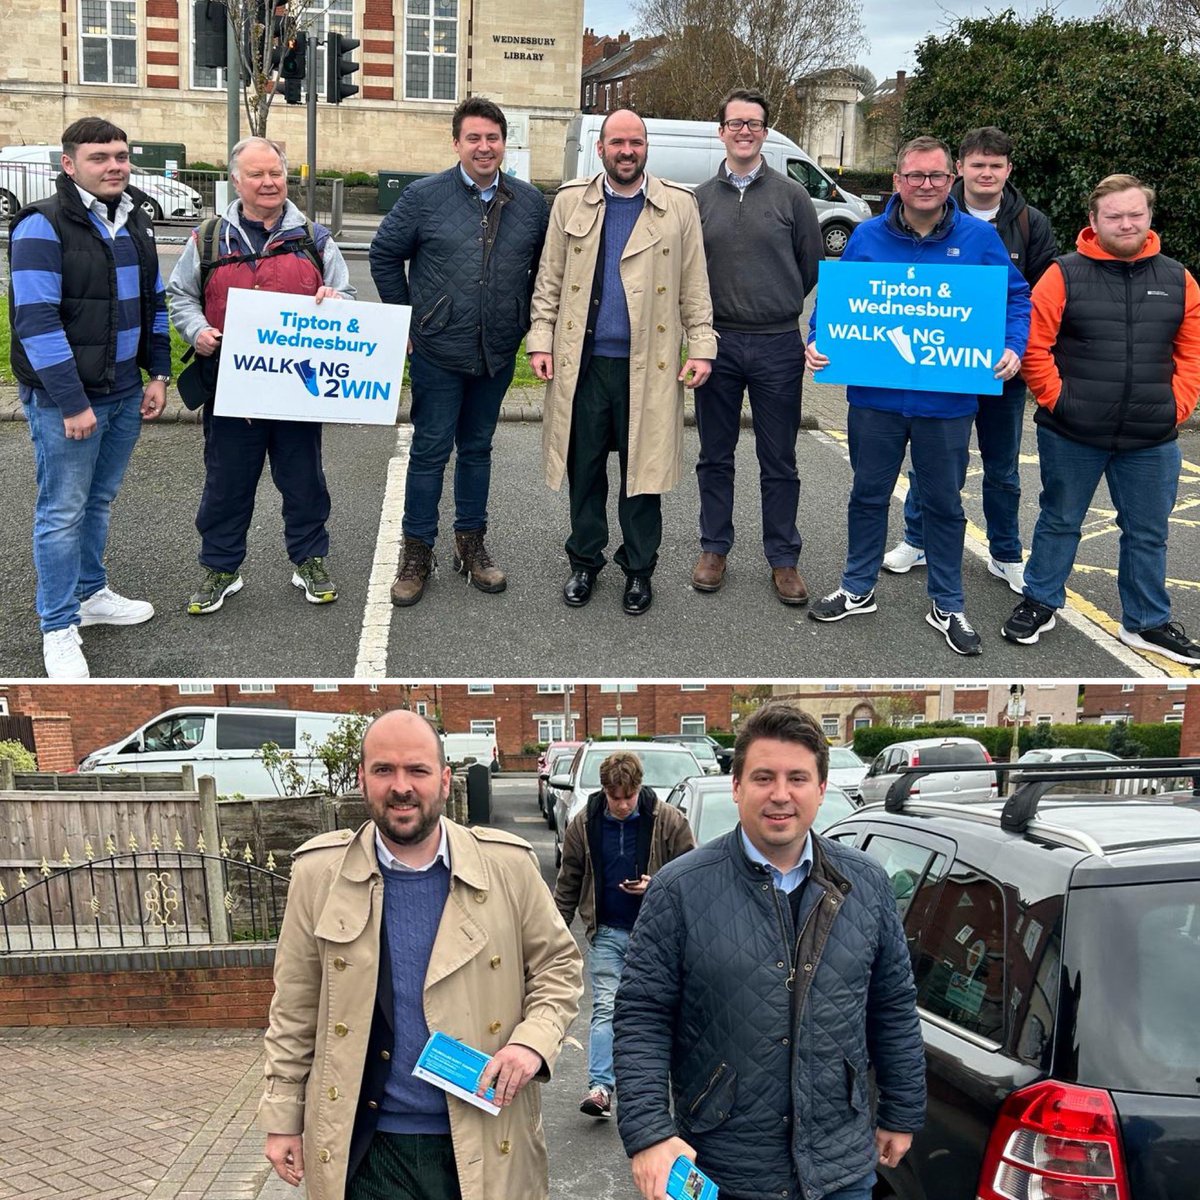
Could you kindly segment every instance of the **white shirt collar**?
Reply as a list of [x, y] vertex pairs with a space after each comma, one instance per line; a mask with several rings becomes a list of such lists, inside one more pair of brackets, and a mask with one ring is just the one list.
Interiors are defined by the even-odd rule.
[[[624, 196], [614, 191], [610, 184], [607, 172], [603, 177], [603, 181], [605, 193], [623, 199], [630, 199], [635, 198], [632, 196]], [[646, 195], [647, 183], [647, 177], [643, 171], [639, 191], [642, 195]]]
[[398, 860], [386, 845], [378, 829], [375, 830], [375, 843], [378, 862], [383, 869], [421, 873], [427, 871], [440, 861], [449, 869], [451, 865], [445, 819], [439, 821], [440, 835], [437, 851], [429, 863], [421, 867], [412, 867]]
[[108, 208], [106, 202], [74, 183], [85, 209], [95, 213], [112, 236], [125, 224], [134, 207], [132, 199], [127, 192], [122, 192], [114, 220], [108, 218]]

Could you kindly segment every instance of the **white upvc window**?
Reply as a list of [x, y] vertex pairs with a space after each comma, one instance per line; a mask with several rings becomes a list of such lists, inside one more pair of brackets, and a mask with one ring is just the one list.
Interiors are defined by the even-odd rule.
[[626, 737], [638, 735], [638, 719], [634, 717], [623, 717], [619, 719], [615, 717], [603, 717], [602, 722], [602, 736], [609, 737]]
[[474, 683], [467, 685], [467, 691], [469, 695], [490, 695], [494, 693], [494, 685], [491, 683]]
[[212, 683], [192, 682], [178, 684], [177, 689], [180, 695], [207, 695], [215, 693], [215, 687]]
[[631, 683], [602, 683], [599, 690], [603, 694], [616, 693], [625, 694], [636, 693], [639, 685]]
[[138, 85], [136, 5], [135, 0], [80, 0], [80, 79], [81, 83], [134, 86]]
[[681, 692], [702, 692], [706, 690], [707, 686], [705, 683], [681, 683], [680, 688]]
[[242, 694], [272, 694], [276, 691], [275, 684], [259, 682], [260, 683], [245, 683], [239, 684], [239, 692]]
[[539, 716], [537, 720], [538, 733], [537, 738], [538, 742], [547, 744], [551, 742], [567, 740], [564, 730], [564, 717], [560, 714], [556, 716], [551, 715]]
[[826, 737], [831, 738], [840, 736], [840, 718], [835, 714], [833, 715], [823, 715], [821, 719], [821, 725], [822, 731]]
[[334, 693], [339, 691], [339, 684], [328, 682], [316, 682], [312, 684], [312, 691], [315, 693]]
[[680, 734], [707, 734], [706, 720], [705, 715], [681, 715], [680, 720]]
[[494, 737], [496, 733], [496, 719], [471, 719], [469, 733], [489, 735]]

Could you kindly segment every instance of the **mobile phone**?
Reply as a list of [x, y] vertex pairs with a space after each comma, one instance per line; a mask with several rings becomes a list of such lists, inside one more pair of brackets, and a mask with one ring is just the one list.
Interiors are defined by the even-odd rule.
[[623, 880], [621, 886], [628, 887], [637, 885], [641, 883], [640, 877]]

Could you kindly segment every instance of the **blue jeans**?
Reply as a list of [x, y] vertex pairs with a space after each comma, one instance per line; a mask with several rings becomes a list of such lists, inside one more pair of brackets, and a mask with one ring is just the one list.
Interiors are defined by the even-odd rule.
[[38, 579], [36, 602], [42, 633], [63, 629], [78, 623], [79, 603], [107, 585], [104, 557], [112, 503], [118, 491], [141, 429], [140, 409], [143, 393], [141, 387], [125, 396], [93, 405], [97, 426], [90, 438], [74, 440], [66, 438], [61, 410], [54, 406], [39, 405], [36, 400], [45, 394], [35, 389], [23, 405], [35, 453], [37, 490], [33, 537], [34, 561]]
[[1114, 452], [1077, 443], [1041, 425], [1037, 430], [1042, 486], [1039, 513], [1025, 575], [1025, 596], [1056, 609], [1066, 603], [1065, 583], [1072, 570], [1084, 520], [1101, 476], [1106, 478], [1120, 533], [1117, 580], [1124, 628], [1136, 632], [1166, 624], [1172, 615], [1166, 585], [1167, 521], [1175, 504], [1182, 454], [1177, 440], [1138, 450]]
[[600, 1084], [611, 1092], [615, 1086], [613, 1059], [613, 1021], [614, 1001], [630, 941], [630, 930], [599, 925], [589, 951], [588, 960], [589, 979], [593, 995], [588, 1057], [589, 1088]]
[[454, 490], [456, 531], [483, 529], [487, 523], [487, 503], [490, 484], [492, 441], [503, 397], [515, 371], [515, 355], [495, 376], [473, 376], [441, 367], [416, 350], [409, 359], [412, 399], [411, 417], [413, 438], [407, 471], [403, 534], [434, 546], [438, 530], [438, 513], [445, 470], [452, 450], [456, 451]]
[[727, 556], [734, 542], [733, 509], [735, 457], [744, 391], [748, 388], [759, 468], [764, 553], [771, 567], [795, 567], [801, 550], [801, 539], [796, 523], [800, 486], [796, 463], [796, 447], [801, 415], [801, 386], [804, 369], [804, 343], [798, 329], [782, 334], [751, 334], [724, 330], [721, 335], [720, 351], [707, 382], [694, 393], [700, 452], [696, 468], [700, 495], [700, 549]]
[[850, 405], [848, 411], [849, 452], [854, 475], [847, 515], [848, 547], [842, 587], [856, 595], [865, 595], [874, 587], [885, 553], [890, 502], [907, 446], [921, 487], [928, 571], [927, 588], [929, 597], [943, 612], [963, 612], [962, 563], [966, 523], [961, 501], [973, 415], [951, 418], [908, 417], [900, 413]]
[[873, 1187], [876, 1180], [876, 1174], [873, 1169], [866, 1177], [855, 1183], [825, 1195], [824, 1200], [871, 1200]]
[[[991, 556], [999, 563], [1021, 562], [1022, 550], [1019, 529], [1020, 482], [1019, 458], [1026, 391], [1025, 382], [1019, 378], [1009, 382], [1001, 395], [980, 396], [975, 428], [983, 470], [982, 503]], [[920, 490], [915, 471], [909, 470], [910, 487], [904, 507], [906, 543], [917, 548], [924, 548]]]

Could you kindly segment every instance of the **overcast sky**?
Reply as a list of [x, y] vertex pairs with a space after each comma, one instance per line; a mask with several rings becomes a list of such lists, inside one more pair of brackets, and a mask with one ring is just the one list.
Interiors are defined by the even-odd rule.
[[[986, 3], [973, 3], [967, 0], [862, 0], [863, 25], [870, 46], [858, 54], [857, 61], [866, 66], [881, 80], [892, 76], [898, 68], [911, 71], [915, 64], [914, 46], [930, 32], [943, 32], [957, 17], [982, 16], [1011, 7], [1021, 16], [1034, 14], [1046, 7], [1046, 0], [990, 0]], [[636, 34], [636, 16], [629, 0], [585, 0], [585, 25], [599, 33], [617, 34], [622, 28]], [[1099, 7], [1098, 0], [1060, 0], [1054, 7], [1061, 18], [1083, 18], [1095, 15]]]

